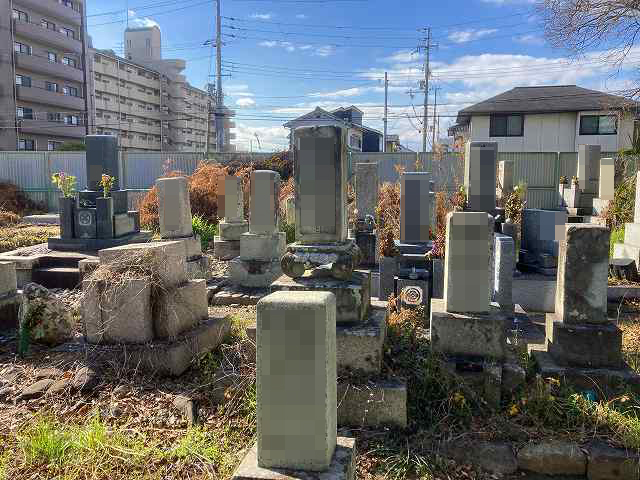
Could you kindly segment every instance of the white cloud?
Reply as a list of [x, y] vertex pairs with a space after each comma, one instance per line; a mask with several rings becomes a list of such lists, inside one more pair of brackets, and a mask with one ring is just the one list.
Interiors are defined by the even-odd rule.
[[367, 88], [357, 87], [352, 88], [340, 90], [330, 92], [322, 92], [312, 93], [308, 95], [311, 97], [329, 98], [334, 97], [349, 97], [361, 95], [369, 90]]
[[138, 17], [136, 12], [130, 9], [126, 12], [130, 20], [129, 25], [136, 27], [151, 27], [155, 26], [159, 28], [161, 27], [156, 21], [151, 19], [147, 17]]
[[298, 19], [307, 19], [308, 17], [307, 15], [303, 14], [297, 14], [295, 17]]
[[545, 41], [544, 40], [541, 36], [533, 34], [528, 34], [524, 35], [515, 37], [515, 40], [520, 43], [539, 46], [544, 45]]
[[324, 57], [326, 57], [333, 54], [334, 52], [334, 47], [330, 45], [326, 45], [317, 48], [314, 53], [314, 55]]
[[471, 29], [467, 30], [457, 31], [451, 32], [447, 37], [452, 41], [456, 43], [462, 43], [475, 40], [494, 33], [497, 32], [497, 29], [482, 29], [478, 30]]
[[278, 151], [288, 148], [288, 137], [289, 130], [280, 125], [276, 126], [258, 126], [245, 124], [239, 120], [236, 124], [234, 131], [236, 138], [233, 142], [239, 150], [249, 151], [252, 147], [254, 151], [258, 151], [258, 146], [256, 138], [257, 133], [263, 151]]
[[247, 107], [255, 105], [256, 102], [251, 98], [249, 97], [244, 97], [240, 98], [235, 102], [237, 106], [243, 107]]
[[230, 96], [245, 97], [250, 97], [255, 95], [249, 91], [249, 86], [245, 84], [225, 84], [224, 87], [225, 94]]
[[313, 46], [311, 45], [302, 45], [297, 48], [300, 50], [308, 50], [313, 48]]
[[135, 11], [130, 9], [128, 11], [128, 17], [131, 18], [135, 17], [137, 15]]
[[384, 57], [378, 61], [389, 63], [407, 63], [414, 62], [420, 59], [420, 55], [414, 50], [409, 50], [405, 51], [400, 51], [390, 56]]
[[260, 46], [271, 48], [274, 47], [278, 45], [278, 42], [276, 41], [263, 41], [258, 44]]
[[272, 19], [275, 15], [271, 13], [255, 13], [251, 15], [250, 18], [255, 19], [268, 20]]

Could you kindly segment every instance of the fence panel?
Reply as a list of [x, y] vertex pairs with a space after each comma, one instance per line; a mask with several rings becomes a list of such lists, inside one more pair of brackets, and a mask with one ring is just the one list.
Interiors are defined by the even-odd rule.
[[378, 163], [378, 175], [380, 183], [389, 182], [393, 183], [399, 180], [398, 169], [403, 167], [405, 171], [416, 171], [416, 162], [418, 159], [422, 167], [422, 171], [431, 171], [432, 167], [432, 156], [431, 152], [424, 153], [406, 152], [385, 153], [379, 152], [351, 152], [351, 164], [360, 163]]
[[48, 193], [50, 189], [50, 175], [48, 175], [47, 162], [47, 158], [48, 152], [0, 152], [0, 180], [10, 181], [20, 187], [31, 199], [39, 203], [47, 204], [48, 197]]
[[121, 156], [126, 188], [135, 189], [147, 189], [152, 187], [157, 179], [162, 177], [166, 173], [172, 171], [178, 171], [182, 172], [186, 175], [191, 175], [196, 169], [198, 164], [205, 159], [205, 155], [201, 153], [157, 152], [122, 152]]

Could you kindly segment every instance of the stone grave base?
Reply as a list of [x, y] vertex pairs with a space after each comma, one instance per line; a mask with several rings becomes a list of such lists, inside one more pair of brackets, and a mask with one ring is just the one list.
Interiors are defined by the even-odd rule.
[[283, 275], [271, 284], [270, 288], [271, 292], [283, 290], [290, 291], [327, 291], [336, 294], [336, 323], [345, 324], [364, 323], [370, 307], [371, 275], [369, 270], [358, 270], [353, 273], [351, 280], [338, 280], [331, 277], [319, 277], [308, 275], [294, 279]]
[[314, 275], [318, 269], [321, 275], [329, 275], [338, 280], [344, 280], [349, 278], [362, 259], [362, 253], [353, 239], [348, 239], [344, 242], [324, 243], [306, 243], [296, 242], [288, 245], [281, 262], [285, 274], [293, 278], [302, 278], [308, 269]]
[[433, 242], [431, 241], [425, 243], [403, 242], [399, 240], [394, 240], [395, 246], [399, 250], [401, 254], [412, 254], [423, 255], [430, 251], [433, 246]]
[[559, 365], [548, 352], [539, 350], [532, 350], [531, 353], [537, 363], [540, 374], [545, 378], [549, 377], [564, 381], [578, 390], [585, 391], [593, 391], [599, 397], [603, 394], [607, 400], [620, 394], [620, 388], [632, 387], [636, 392], [640, 392], [640, 375], [637, 374], [626, 365], [619, 369], [597, 368], [583, 368]]
[[257, 459], [257, 444], [254, 444], [248, 452], [239, 466], [232, 476], [232, 480], [355, 480], [356, 464], [356, 438], [338, 437], [336, 447], [329, 470], [322, 472], [316, 472], [299, 470], [281, 469], [262, 468], [258, 466]]
[[268, 288], [247, 288], [234, 285], [227, 285], [218, 289], [213, 295], [209, 302], [210, 305], [220, 306], [237, 305], [256, 305], [260, 299], [269, 294]]
[[450, 355], [475, 356], [500, 360], [504, 359], [506, 344], [506, 337], [505, 328], [509, 320], [508, 316], [501, 312], [497, 304], [490, 304], [488, 313], [453, 313], [445, 311], [445, 300], [432, 299], [431, 304], [430, 325], [431, 345], [434, 350]]
[[96, 238], [68, 238], [52, 237], [48, 239], [48, 248], [52, 250], [69, 251], [97, 251], [102, 249], [134, 243], [142, 243], [151, 241], [152, 236], [151, 232], [145, 231], [141, 231], [114, 238], [108, 238], [104, 239]]
[[18, 314], [22, 296], [18, 293], [14, 293], [0, 297], [0, 331], [18, 328]]
[[628, 258], [634, 260], [637, 269], [640, 271], [640, 246], [637, 246], [625, 243], [615, 243], [614, 246], [614, 251], [613, 258]]
[[173, 341], [154, 341], [144, 344], [97, 345], [93, 344], [86, 344], [88, 356], [97, 361], [114, 361], [123, 367], [136, 368], [161, 375], [178, 376], [185, 372], [189, 367], [194, 359], [201, 354], [214, 350], [223, 340], [230, 330], [230, 321], [225, 317], [211, 317]]
[[556, 278], [537, 274], [523, 274], [514, 277], [512, 287], [512, 296], [514, 304], [520, 304], [525, 311], [544, 312], [555, 312]]
[[359, 248], [362, 254], [362, 259], [359, 266], [366, 267], [372, 267], [376, 265], [377, 237], [374, 232], [369, 232], [363, 231], [355, 233], [355, 241]]
[[249, 225], [247, 221], [229, 222], [222, 221], [218, 223], [219, 229], [220, 237], [215, 237], [220, 239], [229, 240], [240, 240], [240, 236], [245, 233], [249, 232]]
[[557, 265], [558, 259], [552, 255], [545, 253], [531, 252], [527, 250], [521, 249], [519, 253], [519, 260], [517, 263], [517, 269], [524, 273], [538, 273], [547, 276], [557, 276]]
[[209, 280], [211, 276], [209, 269], [209, 258], [203, 255], [193, 259], [187, 260], [186, 263], [187, 277], [190, 279], [194, 279], [203, 278]]
[[559, 322], [555, 313], [546, 313], [546, 328], [547, 350], [558, 364], [592, 368], [618, 368], [623, 364], [622, 353], [622, 332], [617, 326], [610, 322], [598, 324], [571, 324]]
[[365, 323], [353, 325], [338, 325], [336, 329], [336, 352], [338, 368], [348, 368], [354, 370], [359, 370], [366, 373], [376, 373], [380, 371], [383, 353], [383, 346], [386, 335], [386, 321], [387, 315], [386, 306], [381, 308], [374, 304], [383, 302], [374, 302]]
[[220, 260], [227, 261], [232, 259], [240, 255], [240, 240], [225, 240], [218, 236], [214, 236], [214, 258]]
[[407, 428], [407, 385], [403, 380], [388, 380], [369, 381], [361, 384], [355, 384], [340, 380], [337, 387], [337, 421], [339, 426], [360, 427], [368, 427], [377, 428], [383, 426], [390, 426], [400, 428]]
[[270, 261], [246, 260], [242, 260], [239, 256], [229, 261], [229, 271], [232, 282], [244, 287], [268, 287], [275, 280], [282, 275], [282, 270], [279, 259], [275, 259]]

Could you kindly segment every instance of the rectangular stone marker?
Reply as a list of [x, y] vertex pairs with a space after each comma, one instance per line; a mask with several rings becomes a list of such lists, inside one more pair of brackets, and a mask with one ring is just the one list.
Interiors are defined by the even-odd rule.
[[579, 145], [578, 156], [578, 165], [577, 174], [579, 181], [580, 188], [583, 193], [596, 193], [594, 179], [596, 176], [596, 169], [600, 162], [601, 148], [599, 145]]
[[347, 238], [346, 194], [347, 172], [347, 146], [346, 129], [330, 126], [320, 127], [301, 127], [294, 130], [294, 176], [296, 184], [296, 238], [299, 243], [334, 242], [344, 242]]
[[560, 244], [560, 254], [558, 264], [555, 313], [560, 321], [567, 324], [588, 323], [607, 323], [607, 296], [609, 257], [609, 244], [610, 232], [606, 227], [593, 224], [566, 224], [566, 240]]
[[249, 232], [255, 234], [271, 234], [277, 231], [279, 214], [277, 205], [280, 185], [280, 177], [277, 172], [268, 170], [256, 170], [251, 173], [250, 221]]
[[431, 216], [430, 211], [431, 207], [430, 202], [430, 188], [431, 174], [427, 172], [412, 172], [408, 173], [403, 173], [401, 177], [401, 226], [400, 239], [401, 243], [425, 243], [429, 241], [429, 231]]
[[357, 219], [363, 219], [368, 215], [375, 217], [375, 210], [378, 200], [378, 168], [377, 163], [356, 163], [356, 208], [358, 211]]
[[188, 182], [186, 177], [172, 177], [168, 178], [159, 178], [156, 182], [158, 200], [160, 231], [162, 238], [188, 237], [193, 235], [191, 208], [189, 194]]
[[295, 198], [292, 196], [286, 198], [286, 220], [287, 224], [291, 225], [295, 225]]
[[224, 180], [220, 182], [220, 193], [218, 196], [218, 205], [219, 217], [224, 218], [225, 222], [232, 223], [240, 222], [244, 221], [244, 203], [242, 183], [242, 179], [235, 176], [225, 176]]
[[468, 202], [468, 210], [473, 211], [483, 211], [488, 213], [492, 213], [496, 205], [496, 175], [498, 148], [497, 142], [469, 142], [466, 144], [465, 157], [464, 184], [466, 189]]
[[512, 191], [514, 187], [514, 161], [498, 161], [498, 180], [499, 184], [502, 188], [502, 195]]
[[17, 290], [17, 279], [15, 263], [8, 261], [0, 261], [0, 298], [11, 295], [15, 294]]
[[494, 247], [495, 269], [494, 276], [494, 295], [493, 300], [499, 304], [502, 311], [510, 313], [514, 312], [514, 305], [512, 296], [513, 282], [513, 275], [515, 267], [515, 243], [513, 238], [507, 235], [499, 234], [495, 234], [494, 241]]
[[122, 188], [120, 180], [119, 158], [118, 151], [117, 137], [110, 135], [89, 135], [85, 137], [86, 151], [86, 167], [87, 189], [93, 191], [99, 191], [103, 188], [99, 186], [101, 179], [103, 173], [116, 178], [113, 186], [113, 190], [118, 190]]
[[488, 296], [489, 286], [489, 263], [490, 253], [488, 235], [487, 214], [483, 212], [450, 212], [447, 216], [444, 283], [444, 292], [445, 308], [447, 312], [488, 312], [489, 302]]
[[615, 177], [615, 166], [613, 158], [602, 158], [600, 164], [599, 189], [598, 198], [605, 200], [613, 200], [615, 191], [614, 181]]
[[336, 445], [337, 431], [336, 320], [336, 300], [333, 294], [326, 292], [295, 292], [279, 291], [266, 296], [257, 304], [257, 335], [256, 339], [257, 383], [257, 446], [258, 466], [265, 468], [283, 468], [322, 471], [329, 467]]
[[567, 221], [568, 215], [566, 211], [559, 211], [535, 209], [525, 209], [523, 213], [522, 222], [522, 248], [531, 252], [544, 253], [548, 253], [555, 256], [558, 256], [559, 243], [565, 239], [565, 225]]

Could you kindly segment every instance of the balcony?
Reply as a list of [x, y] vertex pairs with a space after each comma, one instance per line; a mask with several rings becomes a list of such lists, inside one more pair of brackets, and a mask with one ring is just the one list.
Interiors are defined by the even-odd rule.
[[40, 88], [31, 88], [20, 86], [16, 87], [18, 100], [40, 104], [60, 107], [66, 111], [81, 112], [85, 111], [85, 106], [84, 99], [80, 97], [75, 97], [53, 92]]
[[82, 54], [82, 43], [78, 40], [67, 36], [57, 31], [42, 27], [40, 24], [14, 20], [15, 30], [16, 34], [27, 38], [42, 44], [55, 46], [64, 52], [72, 52]]
[[42, 120], [35, 120], [23, 119], [19, 121], [20, 132], [31, 134], [37, 134], [60, 137], [82, 138], [86, 133], [85, 125], [67, 125], [62, 122], [57, 122]]
[[55, 0], [20, 0], [20, 4], [33, 10], [79, 26], [81, 23], [81, 13], [67, 6], [60, 4]]
[[60, 63], [55, 63], [49, 62], [46, 58], [38, 56], [15, 53], [16, 65], [17, 68], [27, 70], [36, 73], [43, 73], [58, 78], [75, 81], [82, 84], [84, 79], [83, 71], [79, 69]]

